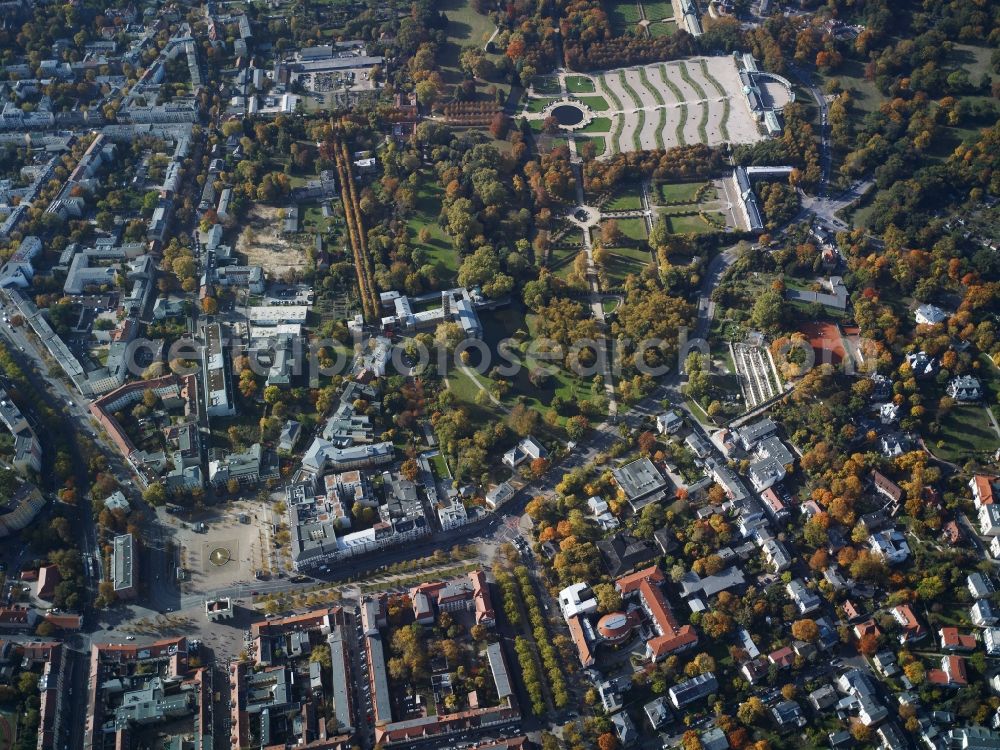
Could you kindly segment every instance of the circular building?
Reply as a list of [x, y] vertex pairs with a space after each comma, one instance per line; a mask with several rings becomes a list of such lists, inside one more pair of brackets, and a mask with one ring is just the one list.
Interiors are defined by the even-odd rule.
[[632, 623], [628, 615], [622, 612], [614, 612], [604, 616], [597, 622], [597, 630], [600, 636], [607, 642], [613, 645], [621, 643], [630, 637], [632, 630]]

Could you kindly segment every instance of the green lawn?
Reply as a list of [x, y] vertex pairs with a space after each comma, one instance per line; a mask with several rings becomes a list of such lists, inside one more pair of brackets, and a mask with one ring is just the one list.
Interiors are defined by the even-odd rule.
[[652, 260], [650, 253], [646, 250], [635, 248], [617, 247], [609, 249], [609, 260], [607, 264], [607, 275], [612, 284], [621, 285], [629, 274], [639, 275]]
[[[592, 398], [591, 384], [553, 362], [533, 363], [537, 365], [542, 364], [554, 374], [542, 389], [529, 382], [528, 376], [532, 363], [522, 355], [518, 355], [523, 361], [518, 373], [510, 379], [511, 388], [504, 400], [504, 404], [510, 408], [520, 397], [529, 406], [544, 414], [550, 411], [552, 399], [557, 395], [565, 399], [578, 402]], [[513, 337], [516, 331], [526, 331], [531, 339], [537, 339], [537, 315], [530, 313], [519, 303], [481, 315], [484, 331], [484, 341], [491, 351], [496, 351], [497, 344], [500, 340]], [[553, 435], [552, 431], [543, 424], [541, 430], [542, 434]], [[567, 415], [562, 415], [559, 421], [563, 424]]]
[[536, 94], [547, 96], [559, 96], [561, 92], [557, 76], [548, 75], [546, 76], [537, 76], [532, 79], [532, 87]]
[[526, 110], [531, 113], [539, 113], [552, 104], [556, 100], [549, 98], [532, 98], [527, 101]]
[[643, 110], [638, 110], [638, 120], [633, 135], [633, 150], [638, 151], [642, 150], [641, 143], [641, 132], [643, 129], [645, 124], [646, 112]]
[[447, 40], [439, 56], [445, 79], [452, 84], [464, 79], [464, 74], [459, 69], [458, 62], [462, 47], [475, 46], [482, 48], [486, 41], [496, 28], [488, 16], [480, 14], [474, 10], [469, 0], [440, 0], [436, 5], [436, 9], [446, 14], [448, 19]]
[[672, 3], [659, 0], [651, 2], [642, 2], [643, 7], [646, 19], [653, 21], [660, 21], [667, 18], [672, 18], [674, 14]]
[[941, 430], [939, 434], [928, 438], [928, 444], [932, 451], [940, 458], [962, 464], [975, 457], [981, 460], [985, 457], [991, 456], [1000, 444], [983, 405], [969, 404], [954, 407], [949, 413], [940, 418]]
[[616, 111], [622, 111], [624, 108], [622, 103], [615, 93], [610, 87], [606, 85], [606, 82], [602, 82], [602, 89], [608, 96], [612, 104]]
[[608, 203], [603, 206], [603, 210], [608, 211], [629, 211], [642, 209], [639, 185], [625, 185], [618, 191]]
[[578, 94], [594, 93], [596, 90], [593, 80], [588, 77], [582, 76], [567, 76], [565, 80], [567, 90], [571, 93]]
[[579, 101], [587, 106], [592, 110], [596, 112], [606, 111], [610, 108], [607, 101], [603, 96], [582, 96], [576, 97]]
[[673, 22], [653, 22], [648, 27], [648, 31], [653, 38], [668, 37], [675, 35], [678, 29], [676, 24]]
[[[708, 69], [706, 62], [702, 58], [699, 62], [700, 71], [704, 79], [708, 80], [714, 91], [715, 95], [721, 96], [725, 96], [725, 91], [720, 82], [712, 76]], [[719, 124], [720, 128], [720, 133], [725, 141], [729, 141], [729, 134], [727, 124], [730, 113], [730, 100], [727, 98], [723, 100], [724, 112]]]
[[576, 257], [583, 249], [577, 246], [558, 245], [550, 248], [547, 266], [558, 278], [565, 279], [572, 270], [574, 261]]
[[666, 110], [664, 107], [649, 115], [656, 118], [655, 130], [656, 148], [663, 149], [664, 147], [663, 133], [666, 123]]
[[658, 184], [657, 188], [661, 201], [666, 204], [681, 203], [696, 203], [698, 190], [705, 184], [701, 182], [690, 182], [688, 183], [662, 183]]
[[997, 76], [992, 69], [991, 57], [993, 53], [993, 48], [963, 44], [954, 44], [952, 56], [969, 74], [974, 83], [978, 83], [983, 75], [989, 75], [992, 80], [996, 80]]
[[576, 132], [589, 133], [606, 133], [610, 131], [611, 127], [611, 118], [607, 117], [595, 117], [591, 122]]
[[[454, 248], [449, 237], [439, 225], [437, 220], [441, 209], [441, 197], [442, 189], [431, 172], [422, 172], [422, 181], [418, 190], [414, 214], [407, 221], [411, 241], [415, 249], [420, 249], [427, 253], [429, 258], [428, 262], [436, 266], [443, 281], [450, 281], [456, 276], [460, 260], [458, 253]], [[421, 243], [418, 238], [419, 232], [424, 226], [429, 230], [430, 236], [427, 243]]]
[[678, 234], [685, 233], [692, 233], [697, 234], [715, 231], [714, 227], [710, 225], [698, 215], [691, 215], [687, 216], [673, 216], [669, 217], [671, 231]]
[[315, 232], [325, 234], [331, 225], [331, 220], [323, 216], [322, 209], [317, 204], [310, 204], [305, 207], [302, 226], [304, 231]]
[[431, 458], [430, 462], [438, 478], [442, 480], [447, 480], [451, 475], [448, 469], [446, 460], [442, 454], [439, 452]]
[[577, 144], [578, 150], [582, 142], [593, 142], [595, 145], [595, 156], [602, 156], [607, 150], [607, 141], [605, 137], [601, 136], [595, 136], [585, 137], [577, 136]]
[[628, 0], [608, 0], [603, 3], [606, 10], [610, 24], [615, 35], [619, 36], [634, 29], [640, 20], [639, 11], [636, 2]]
[[639, 243], [644, 242], [647, 238], [646, 224], [645, 219], [638, 217], [623, 218], [614, 219], [623, 236], [634, 242]]
[[824, 80], [837, 79], [842, 87], [852, 92], [853, 98], [852, 107], [856, 107], [866, 113], [877, 110], [884, 98], [874, 82], [867, 80], [864, 75], [864, 66], [859, 62], [852, 60], [845, 60], [843, 64], [839, 66], [836, 72], [826, 76], [822, 76]]

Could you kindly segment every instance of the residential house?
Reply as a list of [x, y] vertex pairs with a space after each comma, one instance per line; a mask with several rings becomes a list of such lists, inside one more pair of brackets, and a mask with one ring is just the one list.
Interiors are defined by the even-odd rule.
[[705, 698], [715, 693], [718, 688], [718, 681], [712, 672], [707, 672], [685, 681], [671, 687], [668, 692], [671, 701], [675, 708], [679, 709]]
[[786, 700], [780, 702], [771, 709], [772, 715], [779, 727], [786, 727], [790, 726], [801, 727], [805, 726], [806, 722], [800, 705], [795, 700]]
[[676, 411], [668, 411], [657, 416], [657, 428], [660, 434], [675, 434], [684, 424], [683, 419]]
[[651, 726], [654, 730], [658, 730], [669, 722], [671, 718], [671, 714], [666, 704], [666, 697], [661, 697], [649, 702], [644, 705], [644, 712]]
[[767, 655], [769, 663], [773, 664], [780, 669], [790, 668], [794, 664], [795, 654], [791, 647], [785, 646], [774, 651]]
[[973, 572], [967, 576], [967, 585], [971, 595], [975, 599], [985, 599], [991, 597], [996, 591], [993, 581], [983, 574], [979, 572]]
[[969, 485], [975, 506], [979, 510], [984, 505], [990, 505], [995, 503], [994, 491], [995, 487], [1000, 495], [1000, 484], [995, 477], [978, 474], [970, 478]]
[[786, 548], [780, 541], [773, 539], [766, 539], [761, 546], [762, 551], [769, 565], [773, 568], [776, 573], [780, 573], [788, 569], [791, 565], [792, 559]]
[[513, 498], [517, 491], [507, 482], [502, 482], [489, 490], [485, 497], [486, 504], [491, 510], [495, 510]]
[[838, 702], [838, 696], [836, 691], [832, 685], [826, 684], [810, 693], [808, 697], [810, 703], [817, 712], [823, 712]]
[[899, 637], [899, 641], [904, 644], [916, 642], [926, 637], [927, 632], [917, 618], [909, 604], [903, 604], [894, 607], [891, 611], [894, 618], [902, 628], [902, 632]]
[[917, 324], [922, 325], [934, 325], [942, 323], [947, 320], [948, 316], [941, 308], [931, 304], [922, 304], [915, 309], [914, 316]]
[[927, 674], [927, 679], [930, 684], [946, 687], [963, 687], [968, 684], [967, 672], [965, 658], [958, 655], [952, 654], [941, 657], [941, 668], [929, 670]]
[[976, 639], [974, 635], [960, 633], [956, 627], [942, 627], [939, 631], [940, 645], [943, 650], [955, 652], [954, 651], [970, 652], [976, 649]]
[[975, 377], [968, 375], [964, 375], [952, 379], [949, 383], [946, 389], [947, 394], [956, 401], [960, 403], [972, 403], [980, 401], [983, 395], [982, 387], [980, 381]]
[[983, 505], [979, 509], [978, 517], [981, 535], [995, 537], [1000, 536], [1000, 505], [996, 504]]
[[820, 597], [811, 590], [810, 591], [800, 579], [794, 579], [786, 585], [786, 591], [801, 615], [807, 614], [819, 609], [822, 603]]
[[903, 496], [903, 490], [893, 481], [877, 470], [872, 472], [873, 485], [876, 492], [888, 500], [892, 505], [897, 506], [902, 502]]
[[525, 461], [533, 461], [537, 459], [547, 457], [548, 453], [546, 449], [536, 440], [531, 436], [527, 436], [520, 441], [515, 447], [505, 453], [501, 461], [512, 470]]
[[970, 610], [970, 616], [973, 623], [979, 627], [987, 627], [995, 625], [1000, 621], [1000, 613], [998, 613], [997, 608], [989, 599], [980, 599], [973, 604]]
[[891, 531], [881, 531], [871, 535], [869, 539], [869, 544], [874, 554], [880, 557], [889, 565], [896, 565], [902, 563], [909, 557], [910, 551], [905, 536], [902, 532], [895, 530]]

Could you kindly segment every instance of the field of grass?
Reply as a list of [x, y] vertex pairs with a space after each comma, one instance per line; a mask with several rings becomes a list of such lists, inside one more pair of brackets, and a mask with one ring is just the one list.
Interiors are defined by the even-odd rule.
[[[418, 190], [414, 214], [407, 221], [411, 241], [415, 249], [419, 248], [428, 254], [430, 263], [436, 266], [443, 281], [454, 279], [457, 272], [460, 259], [449, 238], [437, 221], [441, 206], [441, 197], [442, 189], [431, 172], [425, 172], [423, 176], [423, 181]], [[421, 227], [425, 227], [431, 232], [427, 243], [421, 243], [418, 238]]]
[[716, 230], [698, 215], [689, 215], [685, 216], [673, 216], [669, 217], [670, 226], [673, 233], [692, 233], [697, 234], [715, 231]]
[[442, 480], [446, 480], [451, 476], [445, 457], [439, 452], [429, 460], [437, 477]]
[[605, 111], [609, 109], [608, 102], [603, 96], [582, 96], [576, 97], [579, 101], [587, 106], [592, 110], [596, 112]]
[[984, 406], [971, 404], [956, 406], [939, 420], [941, 427], [939, 435], [932, 437], [928, 442], [934, 454], [946, 460], [962, 464], [975, 457], [981, 459], [992, 454], [1000, 443], [989, 419]]
[[574, 261], [577, 255], [581, 252], [582, 248], [573, 246], [559, 245], [550, 248], [547, 268], [559, 278], [565, 279], [572, 270]]
[[567, 76], [565, 80], [567, 90], [571, 93], [578, 94], [594, 93], [596, 89], [594, 82], [589, 78], [584, 76]]
[[623, 236], [637, 243], [644, 242], [647, 238], [646, 224], [645, 219], [638, 217], [615, 219], [620, 230]]
[[325, 234], [332, 224], [332, 220], [324, 217], [320, 206], [315, 204], [309, 204], [305, 208], [302, 225], [304, 231], [315, 232]]
[[643, 110], [638, 110], [638, 117], [636, 127], [633, 136], [633, 150], [638, 151], [642, 150], [641, 143], [641, 132], [645, 126], [646, 112]]
[[647, 28], [650, 35], [655, 38], [674, 36], [677, 32], [677, 25], [673, 22], [653, 22]]
[[607, 150], [607, 141], [605, 137], [601, 136], [579, 137], [578, 135], [577, 140], [578, 149], [582, 142], [588, 141], [595, 143], [595, 156], [602, 156]]
[[963, 44], [955, 44], [953, 50], [951, 58], [961, 65], [969, 74], [974, 83], [978, 83], [983, 75], [989, 75], [994, 82], [997, 78], [997, 74], [993, 73], [991, 59], [993, 52], [992, 48]]
[[615, 285], [621, 285], [629, 274], [639, 275], [651, 261], [651, 256], [648, 251], [637, 248], [616, 247], [609, 250], [609, 259], [607, 265], [607, 274], [610, 282]]
[[535, 94], [546, 96], [558, 96], [561, 92], [557, 76], [547, 75], [545, 76], [537, 76], [532, 79], [532, 87]]
[[615, 35], [619, 36], [635, 28], [640, 19], [639, 11], [636, 2], [628, 0], [610, 0], [603, 3], [605, 7], [611, 27]]
[[578, 131], [584, 133], [606, 133], [610, 131], [611, 127], [611, 118], [607, 117], [595, 117], [590, 123]]
[[643, 9], [647, 20], [654, 21], [662, 20], [668, 18], [672, 18], [674, 14], [673, 8], [671, 3], [660, 0], [655, 0], [652, 2], [642, 2]]
[[694, 203], [697, 198], [697, 193], [704, 183], [698, 182], [692, 182], [688, 183], [661, 183], [657, 185], [657, 192], [662, 202], [666, 204], [683, 203]]
[[[519, 399], [523, 399], [526, 404], [543, 414], [551, 411], [551, 402], [556, 394], [567, 400], [577, 402], [590, 399], [592, 395], [590, 382], [581, 379], [572, 372], [564, 370], [555, 363], [543, 363], [554, 374], [542, 389], [533, 385], [528, 378], [531, 363], [524, 361], [518, 373], [509, 379], [511, 388], [504, 400], [505, 406], [511, 406]], [[496, 351], [497, 344], [501, 339], [513, 337], [517, 331], [527, 331], [530, 337], [537, 338], [537, 315], [528, 313], [522, 305], [516, 304], [483, 315], [484, 341], [491, 351]], [[544, 422], [540, 430], [544, 435], [553, 435], [552, 431]], [[560, 417], [560, 424], [564, 424], [566, 417]]]
[[436, 5], [436, 9], [446, 14], [448, 19], [447, 42], [439, 56], [445, 80], [454, 83], [465, 77], [459, 69], [458, 62], [462, 47], [471, 46], [482, 47], [495, 28], [489, 17], [476, 12], [468, 0], [440, 0]]
[[861, 63], [851, 60], [845, 60], [835, 73], [824, 78], [829, 79], [834, 78], [840, 81], [840, 85], [846, 89], [852, 91], [853, 101], [852, 106], [867, 113], [877, 110], [884, 97], [873, 82], [865, 79], [864, 74], [864, 67]]
[[526, 108], [527, 112], [534, 113], [540, 113], [547, 107], [553, 103], [556, 99], [544, 98], [532, 98], [528, 100]]
[[626, 185], [618, 191], [608, 203], [603, 206], [603, 211], [631, 211], [641, 209], [641, 199], [638, 185]]

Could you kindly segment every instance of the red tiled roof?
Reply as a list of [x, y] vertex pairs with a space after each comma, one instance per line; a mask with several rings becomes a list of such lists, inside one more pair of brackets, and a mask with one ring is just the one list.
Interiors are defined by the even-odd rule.
[[943, 648], [954, 650], [963, 650], [970, 651], [975, 649], [976, 645], [976, 640], [973, 635], [960, 633], [956, 627], [942, 627], [939, 632], [942, 649]]
[[854, 626], [855, 635], [859, 638], [871, 633], [877, 637], [881, 636], [881, 631], [878, 627], [873, 619], [869, 619]]
[[616, 579], [616, 587], [623, 596], [638, 592], [661, 634], [646, 643], [654, 659], [698, 643], [698, 635], [690, 625], [679, 626], [670, 608], [660, 587], [666, 577], [656, 565]]
[[768, 660], [779, 667], [790, 667], [794, 662], [795, 655], [793, 650], [790, 647], [786, 646], [768, 654]]
[[665, 580], [665, 576], [659, 568], [655, 565], [625, 576], [618, 578], [615, 583], [620, 593], [624, 596], [637, 590], [642, 582], [648, 580], [658, 583], [663, 583]]
[[900, 624], [904, 631], [907, 640], [917, 640], [923, 637], [926, 633], [924, 628], [917, 618], [908, 604], [903, 604], [894, 608], [893, 613], [895, 618]]
[[579, 615], [568, 618], [567, 623], [573, 643], [576, 647], [582, 666], [587, 667], [594, 663], [593, 655], [587, 642]]
[[985, 475], [976, 475], [974, 478], [976, 489], [976, 493], [979, 497], [980, 504], [989, 505], [995, 502], [993, 494], [992, 478]]

